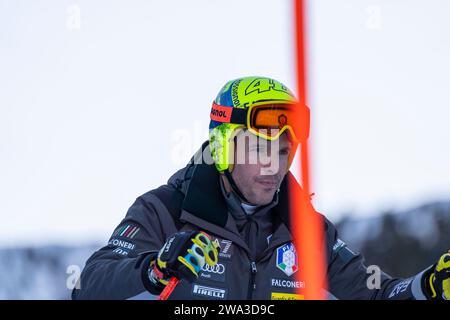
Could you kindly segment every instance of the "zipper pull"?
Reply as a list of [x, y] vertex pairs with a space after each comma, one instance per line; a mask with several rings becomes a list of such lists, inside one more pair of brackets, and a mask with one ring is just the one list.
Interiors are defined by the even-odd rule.
[[253, 274], [256, 274], [257, 271], [256, 264], [255, 262], [251, 262], [251, 266], [252, 270], [251, 270]]

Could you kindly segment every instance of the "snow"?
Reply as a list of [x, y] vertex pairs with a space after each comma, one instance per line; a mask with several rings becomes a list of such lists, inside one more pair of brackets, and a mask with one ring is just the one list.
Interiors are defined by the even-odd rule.
[[83, 247], [67, 247], [53, 246], [21, 248], [9, 248], [0, 250], [0, 299], [70, 299], [71, 289], [67, 288], [67, 279], [72, 275], [67, 273], [68, 266], [75, 266], [75, 269], [82, 270], [87, 259], [99, 247], [94, 245]]

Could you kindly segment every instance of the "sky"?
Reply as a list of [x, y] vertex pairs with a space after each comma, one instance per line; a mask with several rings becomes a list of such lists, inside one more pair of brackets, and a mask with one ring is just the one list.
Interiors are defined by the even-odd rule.
[[[166, 182], [169, 176], [184, 164], [207, 137], [211, 102], [226, 81], [248, 75], [258, 75], [276, 78], [295, 90], [291, 1], [281, 0], [105, 1], [18, 1], [0, 0], [0, 218], [0, 246], [58, 243], [71, 244], [107, 239], [138, 196]], [[316, 209], [335, 222], [347, 213], [359, 216], [371, 216], [386, 210], [411, 208], [426, 202], [450, 199], [449, 103], [450, 45], [449, 1], [388, 0], [313, 0], [308, 5], [308, 43], [309, 105], [312, 111], [311, 156], [313, 198]]]

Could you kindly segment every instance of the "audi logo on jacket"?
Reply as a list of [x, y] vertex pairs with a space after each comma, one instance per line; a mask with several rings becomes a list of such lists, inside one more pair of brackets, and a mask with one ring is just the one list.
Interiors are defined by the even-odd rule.
[[211, 266], [207, 264], [204, 264], [203, 268], [202, 266], [202, 271], [205, 272], [209, 272], [219, 274], [224, 274], [225, 272], [225, 268], [224, 264], [220, 263], [215, 264], [217, 265]]

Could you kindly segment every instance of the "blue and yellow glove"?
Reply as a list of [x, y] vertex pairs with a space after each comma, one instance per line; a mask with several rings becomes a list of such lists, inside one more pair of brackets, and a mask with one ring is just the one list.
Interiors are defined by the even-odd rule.
[[450, 250], [449, 252], [441, 256], [435, 267], [433, 272], [427, 277], [426, 282], [426, 286], [428, 290], [429, 299], [434, 300], [450, 300]]
[[156, 260], [151, 263], [149, 270], [149, 277], [150, 281], [159, 287], [164, 287], [173, 276], [179, 279], [185, 279], [190, 282], [194, 281], [198, 276], [199, 272], [206, 262], [210, 266], [217, 264], [219, 247], [217, 242], [212, 242], [210, 236], [203, 232], [193, 231], [177, 232], [169, 238], [159, 252]]

